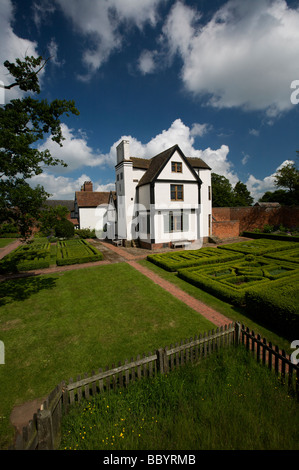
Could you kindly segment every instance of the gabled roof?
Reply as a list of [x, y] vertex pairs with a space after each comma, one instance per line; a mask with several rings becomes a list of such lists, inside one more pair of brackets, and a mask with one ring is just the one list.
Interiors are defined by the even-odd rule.
[[138, 168], [147, 170], [142, 177], [137, 186], [142, 186], [142, 185], [150, 183], [155, 180], [167, 162], [171, 157], [176, 150], [181, 154], [182, 158], [186, 160], [187, 164], [191, 167], [191, 171], [195, 168], [210, 169], [210, 168], [202, 159], [198, 158], [186, 158], [185, 156], [177, 144], [172, 147], [162, 152], [156, 156], [150, 159], [130, 158], [130, 162], [131, 160], [134, 168]]
[[[82, 191], [78, 191], [76, 192], [75, 193], [75, 198], [77, 202], [79, 208], [82, 207], [96, 207], [103, 204], [107, 204], [108, 205], [111, 192], [112, 191], [106, 192], [102, 192]], [[114, 193], [113, 191], [112, 194]]]

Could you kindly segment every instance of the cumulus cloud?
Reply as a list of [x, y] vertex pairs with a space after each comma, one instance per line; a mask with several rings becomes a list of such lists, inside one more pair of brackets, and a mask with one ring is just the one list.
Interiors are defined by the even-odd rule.
[[246, 110], [266, 110], [269, 117], [274, 118], [280, 113], [289, 110], [292, 105], [290, 101], [290, 84], [298, 76], [299, 30], [299, 9], [289, 7], [285, 0], [252, 0], [248, 2], [241, 0], [228, 0], [205, 25], [200, 23], [200, 16], [197, 10], [178, 1], [173, 6], [163, 28], [163, 40], [168, 44], [169, 56], [179, 55], [182, 60], [181, 78], [187, 90], [196, 95], [208, 96], [206, 103], [216, 108], [225, 108], [240, 107]]
[[269, 191], [273, 192], [279, 188], [275, 185], [275, 175], [278, 170], [287, 165], [295, 162], [288, 160], [286, 160], [280, 164], [272, 174], [261, 179], [256, 178], [254, 175], [250, 175], [245, 183], [247, 187], [255, 201], [262, 197], [265, 192]]
[[63, 122], [61, 126], [64, 139], [62, 148], [49, 137], [39, 146], [39, 150], [43, 151], [43, 150], [48, 149], [53, 156], [64, 161], [68, 166], [65, 168], [60, 165], [51, 168], [52, 173], [63, 173], [65, 174], [78, 169], [84, 166], [91, 167], [101, 166], [111, 163], [110, 156], [94, 150], [93, 148], [88, 145], [88, 139], [84, 132], [76, 131], [71, 129]]
[[160, 4], [166, 2], [167, 0], [133, 0], [93, 0], [55, 0], [56, 7], [57, 5], [66, 17], [71, 20], [76, 30], [90, 40], [90, 46], [84, 50], [82, 60], [89, 71], [85, 76], [81, 76], [81, 79], [87, 79], [106, 62], [112, 53], [122, 48], [124, 33], [120, 31], [123, 26], [125, 30], [131, 27], [136, 27], [141, 30], [145, 24], [149, 24], [154, 27], [158, 20], [158, 8]]
[[[37, 49], [37, 43], [17, 36], [14, 32], [12, 26], [14, 18], [15, 8], [13, 5], [11, 0], [1, 0], [0, 5], [0, 42], [1, 46], [0, 51], [0, 80], [6, 85], [11, 84], [14, 80], [14, 78], [10, 76], [7, 69], [3, 65], [3, 61], [8, 60], [11, 62], [15, 62], [16, 58], [23, 59], [27, 56], [38, 56]], [[9, 90], [5, 90], [5, 102], [8, 102], [12, 99], [22, 96], [22, 93], [17, 86]], [[44, 71], [42, 69], [38, 77], [42, 78]]]
[[141, 54], [138, 61], [138, 68], [140, 72], [144, 75], [146, 74], [153, 73], [156, 69], [157, 63], [156, 65], [155, 58], [156, 54], [157, 56], [157, 51], [152, 51], [146, 50], [141, 53]]

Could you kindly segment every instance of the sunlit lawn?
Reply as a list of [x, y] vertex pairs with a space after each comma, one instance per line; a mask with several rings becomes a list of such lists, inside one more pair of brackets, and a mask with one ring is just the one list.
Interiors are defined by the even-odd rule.
[[0, 238], [0, 248], [4, 248], [5, 247], [11, 243], [17, 240], [16, 238]]
[[0, 448], [4, 448], [13, 436], [14, 432], [9, 423], [10, 414], [14, 406], [37, 398], [44, 397], [60, 382], [84, 373], [90, 373], [98, 368], [142, 354], [209, 330], [215, 326], [176, 299], [137, 271], [125, 263], [109, 265], [56, 274], [29, 277], [0, 283], [0, 339], [5, 344], [5, 364], [0, 366]]

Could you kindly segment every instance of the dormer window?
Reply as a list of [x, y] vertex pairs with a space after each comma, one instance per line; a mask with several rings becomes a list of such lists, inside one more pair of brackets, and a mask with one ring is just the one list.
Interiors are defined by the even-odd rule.
[[180, 162], [171, 162], [172, 172], [178, 173], [182, 173], [182, 163]]

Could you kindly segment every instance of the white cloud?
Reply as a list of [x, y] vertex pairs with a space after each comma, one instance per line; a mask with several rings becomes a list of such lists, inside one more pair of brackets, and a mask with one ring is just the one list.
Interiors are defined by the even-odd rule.
[[157, 54], [156, 51], [152, 51], [144, 50], [141, 54], [138, 61], [138, 68], [143, 75], [150, 73], [152, 73], [156, 70], [155, 55]]
[[[12, 25], [14, 20], [15, 8], [13, 5], [11, 0], [1, 0], [0, 5], [0, 42], [1, 46], [0, 51], [0, 80], [6, 85], [13, 83], [15, 79], [9, 75], [8, 70], [3, 65], [3, 61], [8, 60], [11, 62], [15, 62], [16, 58], [23, 59], [27, 56], [38, 56], [37, 49], [37, 43], [29, 40], [18, 37], [14, 32]], [[10, 90], [5, 90], [5, 101], [8, 102], [12, 99], [22, 96], [22, 93], [18, 87], [14, 87]], [[40, 79], [43, 76], [44, 70], [42, 70], [39, 75]]]
[[53, 64], [59, 67], [60, 67], [64, 65], [65, 61], [60, 61], [58, 58], [58, 45], [54, 38], [53, 37], [48, 45], [48, 49], [51, 59], [51, 64]]
[[286, 160], [280, 164], [272, 174], [261, 179], [257, 179], [254, 175], [250, 175], [245, 183], [247, 187], [255, 201], [256, 201], [263, 196], [265, 192], [269, 191], [273, 192], [279, 188], [275, 185], [275, 175], [277, 171], [286, 165], [290, 163], [295, 163], [289, 160]]
[[216, 108], [224, 108], [241, 107], [247, 110], [266, 110], [270, 118], [274, 118], [280, 113], [290, 109], [292, 105], [290, 99], [290, 83], [298, 77], [299, 31], [299, 9], [291, 9], [284, 0], [253, 0], [244, 2], [244, 0], [231, 0], [218, 10], [206, 25], [198, 24], [199, 15], [197, 10], [177, 1], [172, 8], [163, 29], [163, 40], [167, 42], [170, 56], [176, 53], [180, 56], [183, 62], [181, 77], [187, 90], [197, 95], [209, 96], [207, 103]]
[[28, 180], [29, 184], [33, 187], [40, 185], [44, 187], [46, 191], [51, 195], [50, 199], [63, 199], [67, 200], [74, 199], [75, 191], [79, 191], [83, 183], [92, 179], [88, 175], [82, 174], [79, 178], [75, 179], [69, 177], [61, 176], [56, 176], [48, 172], [44, 172], [41, 174], [35, 176]]
[[243, 157], [241, 161], [244, 166], [248, 161], [250, 157], [250, 155], [246, 154], [243, 152]]
[[192, 126], [190, 134], [195, 137], [197, 136], [201, 137], [205, 135], [212, 130], [213, 126], [207, 123], [202, 124], [196, 123], [195, 122]]
[[61, 127], [64, 139], [62, 143], [64, 145], [61, 147], [56, 143], [52, 141], [51, 137], [48, 137], [44, 143], [38, 149], [42, 151], [48, 149], [53, 157], [63, 160], [68, 166], [65, 168], [60, 165], [50, 168], [53, 173], [65, 174], [85, 166], [88, 167], [92, 167], [101, 166], [112, 163], [109, 156], [103, 154], [99, 151], [94, 151], [88, 144], [86, 135], [82, 132], [78, 131], [75, 133], [74, 129], [70, 129], [66, 124], [62, 123]]
[[168, 0], [126, 0], [71, 0], [55, 0], [56, 4], [60, 7], [66, 17], [70, 19], [77, 31], [89, 39], [92, 45], [84, 51], [83, 57], [83, 61], [89, 71], [86, 75], [79, 78], [86, 80], [107, 61], [111, 54], [116, 51], [121, 49], [123, 44], [123, 33], [120, 32], [123, 25], [127, 31], [132, 26], [142, 29], [146, 23], [154, 26], [158, 20], [158, 9], [159, 5]]
[[258, 137], [260, 133], [260, 131], [256, 129], [250, 129], [249, 132], [249, 134], [254, 136]]

